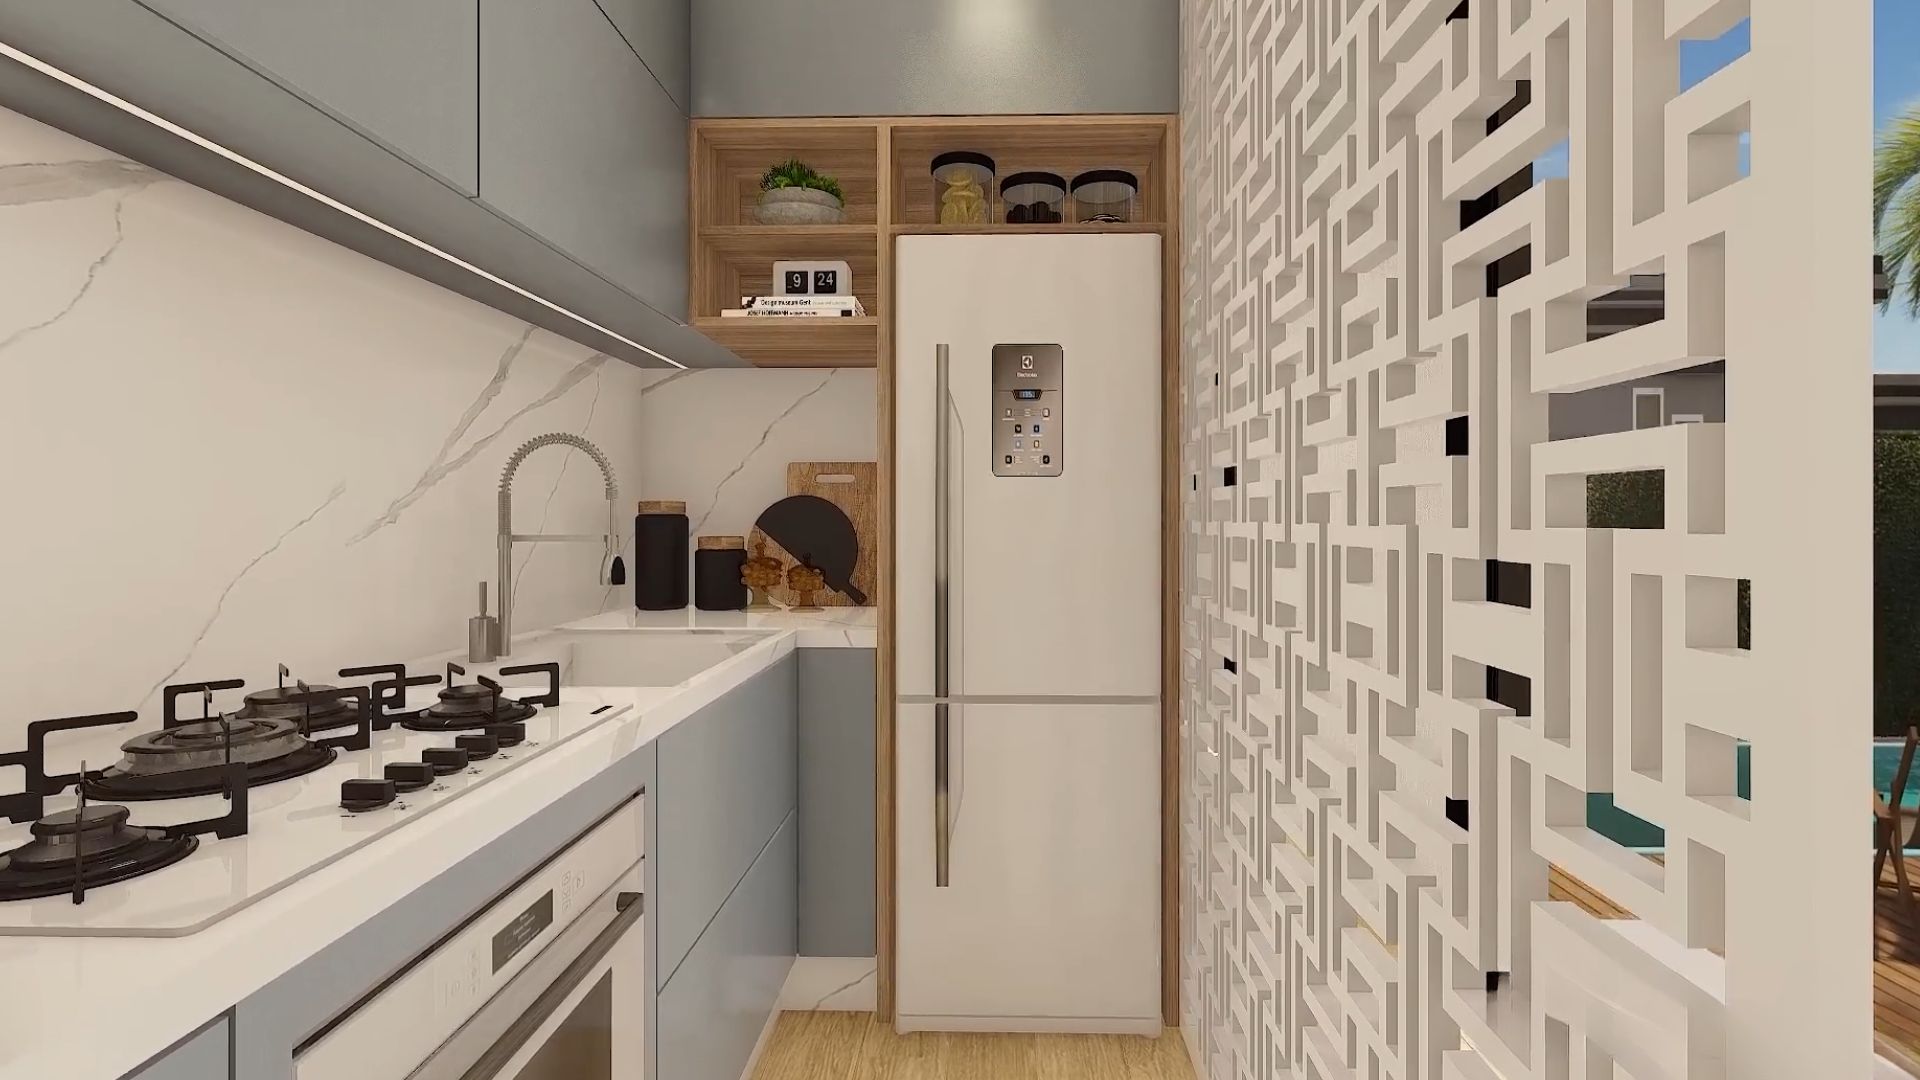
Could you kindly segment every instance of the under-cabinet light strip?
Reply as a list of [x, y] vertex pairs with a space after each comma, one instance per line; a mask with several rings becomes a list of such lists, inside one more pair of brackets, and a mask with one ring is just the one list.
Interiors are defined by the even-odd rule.
[[428, 243], [205, 138], [0, 41], [0, 54], [79, 90], [126, 113], [210, 151], [353, 218], [412, 245], [470, 273], [509, 290], [566, 317], [684, 371], [687, 366], [648, 347], [440, 249]]

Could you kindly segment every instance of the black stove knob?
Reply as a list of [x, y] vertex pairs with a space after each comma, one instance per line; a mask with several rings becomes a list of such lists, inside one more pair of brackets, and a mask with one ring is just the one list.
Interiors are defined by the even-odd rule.
[[490, 725], [485, 728], [485, 733], [493, 737], [497, 746], [502, 748], [515, 746], [524, 742], [526, 738], [526, 727], [524, 722], [503, 722]]
[[373, 778], [369, 779], [349, 779], [342, 782], [340, 806], [350, 811], [358, 812], [376, 809], [392, 803], [397, 796], [397, 788], [393, 779]]
[[401, 762], [387, 764], [384, 769], [384, 777], [394, 783], [398, 791], [405, 792], [421, 789], [431, 784], [435, 776], [435, 771], [432, 766], [423, 762]]
[[470, 761], [476, 761], [492, 757], [499, 749], [498, 741], [493, 735], [486, 733], [468, 733], [456, 736], [455, 743], [456, 747], [466, 752]]
[[448, 774], [460, 771], [467, 766], [469, 756], [467, 750], [456, 747], [436, 747], [425, 750], [422, 755], [422, 761], [431, 767], [436, 774]]

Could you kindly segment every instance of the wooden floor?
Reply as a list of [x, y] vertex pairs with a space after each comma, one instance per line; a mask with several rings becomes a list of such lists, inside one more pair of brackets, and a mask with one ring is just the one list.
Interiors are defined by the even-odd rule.
[[[1894, 886], [1894, 876], [1889, 866], [1875, 898], [1874, 971], [1874, 1021], [1876, 1049], [1887, 1058], [1920, 1077], [1920, 928], [1910, 919]], [[1580, 880], [1552, 866], [1549, 879], [1549, 898], [1573, 902], [1597, 917], [1607, 919], [1629, 919], [1637, 917]], [[1908, 857], [1905, 861], [1910, 878], [1920, 887], [1920, 858]]]
[[753, 1080], [1195, 1080], [1180, 1034], [1171, 1030], [1156, 1040], [1128, 1036], [970, 1034], [919, 1033], [901, 1036], [866, 1013], [838, 1012], [784, 1012], [754, 1072]]
[[[931, 1034], [898, 1035], [865, 1012], [788, 1012], [781, 1016], [752, 1080], [1194, 1080], [1180, 1036], [1172, 1031], [1155, 1040], [1134, 1037]], [[1920, 1077], [1920, 931], [1902, 906], [1889, 868], [1875, 901], [1874, 969], [1874, 1020], [1877, 1051]], [[1637, 916], [1582, 881], [1553, 866], [1549, 879], [1550, 899], [1573, 902], [1600, 919], [1630, 919]], [[1909, 875], [1920, 885], [1920, 857], [1906, 859]]]

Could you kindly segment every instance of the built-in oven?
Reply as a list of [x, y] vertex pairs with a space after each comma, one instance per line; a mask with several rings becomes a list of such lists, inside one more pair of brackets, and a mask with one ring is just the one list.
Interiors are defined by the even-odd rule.
[[644, 798], [629, 802], [379, 988], [295, 1054], [296, 1080], [642, 1080], [645, 1047], [643, 843]]

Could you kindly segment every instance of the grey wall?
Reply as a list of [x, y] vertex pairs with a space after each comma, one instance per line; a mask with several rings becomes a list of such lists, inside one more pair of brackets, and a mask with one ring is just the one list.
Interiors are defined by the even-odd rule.
[[700, 116], [1049, 114], [1054, 113], [1171, 113], [1178, 109], [1178, 0], [780, 0], [699, 0], [693, 14], [693, 115]]
[[1718, 371], [1697, 373], [1677, 372], [1566, 394], [1552, 394], [1549, 403], [1549, 440], [1569, 439], [1631, 430], [1632, 389], [1660, 387], [1665, 390], [1665, 413], [1669, 419], [1675, 414], [1699, 414], [1707, 422], [1725, 422], [1725, 375]]

